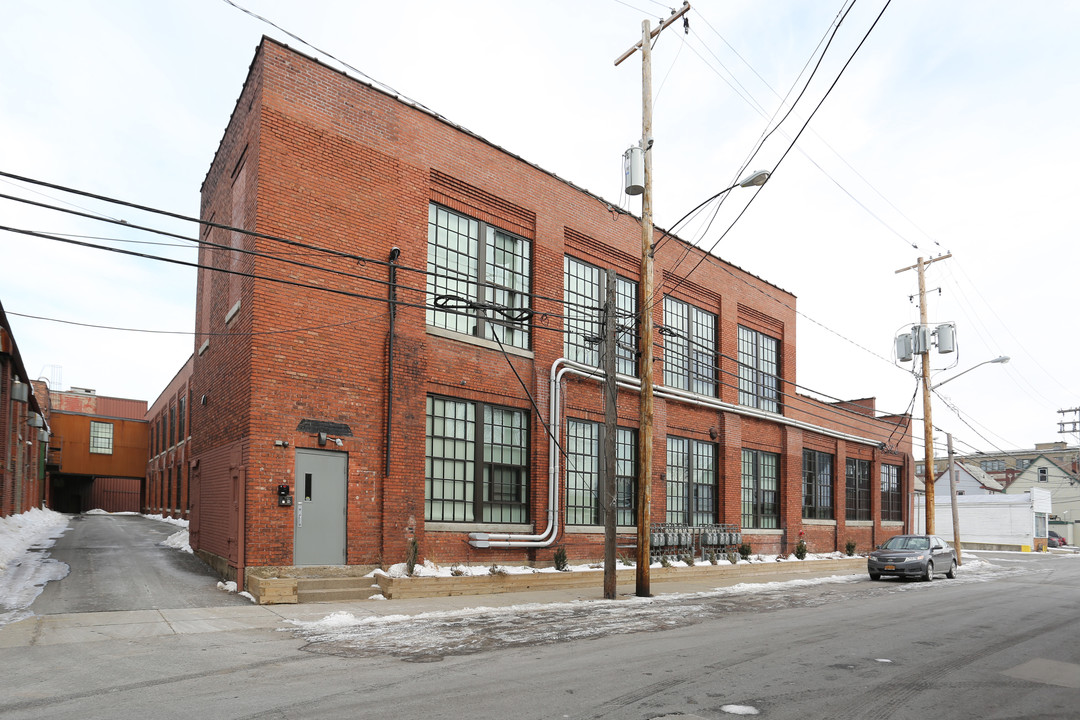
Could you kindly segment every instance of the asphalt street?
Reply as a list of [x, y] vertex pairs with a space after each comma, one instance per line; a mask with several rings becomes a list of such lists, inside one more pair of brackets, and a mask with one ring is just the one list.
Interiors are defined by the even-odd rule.
[[805, 582], [730, 587], [639, 598], [582, 601], [577, 591], [291, 606], [222, 605], [237, 598], [218, 593], [222, 606], [41, 615], [0, 629], [0, 651], [6, 671], [0, 713], [5, 718], [330, 718], [334, 717], [489, 718], [721, 719], [754, 712], [765, 718], [1009, 719], [1080, 718], [1080, 555], [980, 553], [953, 580], [872, 582], [864, 573]]
[[136, 515], [85, 514], [72, 517], [68, 532], [59, 537], [50, 552], [51, 558], [68, 564], [70, 573], [61, 580], [49, 582], [30, 608], [37, 615], [178, 608], [201, 608], [225, 605], [248, 604], [248, 600], [217, 590], [218, 578], [207, 565], [193, 555], [159, 544], [179, 529], [174, 525]]

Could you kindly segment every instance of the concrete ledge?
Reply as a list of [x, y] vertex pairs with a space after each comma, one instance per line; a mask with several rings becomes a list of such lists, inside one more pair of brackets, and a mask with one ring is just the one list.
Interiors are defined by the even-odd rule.
[[[594, 587], [602, 582], [602, 569], [584, 572], [543, 572], [451, 577], [398, 577], [380, 576], [376, 578], [386, 599], [400, 599], [505, 593]], [[865, 559], [860, 557], [841, 559], [770, 562], [731, 565], [725, 562], [715, 566], [708, 564], [686, 567], [652, 568], [650, 572], [650, 582], [675, 582], [680, 581], [725, 584], [744, 578], [749, 581], [755, 581], [764, 576], [794, 576], [826, 573], [851, 574], [866, 572]], [[617, 570], [617, 584], [632, 585], [636, 582], [636, 570], [631, 567]]]

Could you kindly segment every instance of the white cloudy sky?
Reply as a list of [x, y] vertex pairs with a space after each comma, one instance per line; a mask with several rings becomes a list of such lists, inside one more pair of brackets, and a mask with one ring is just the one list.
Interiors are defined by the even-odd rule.
[[[799, 297], [798, 383], [836, 398], [878, 397], [879, 409], [905, 411], [917, 384], [909, 369], [893, 364], [892, 338], [918, 318], [916, 273], [895, 273], [923, 257], [954, 253], [928, 271], [930, 322], [957, 322], [960, 351], [934, 358], [935, 382], [1001, 354], [1012, 363], [982, 367], [940, 391], [964, 414], [959, 417], [935, 399], [934, 425], [953, 433], [961, 450], [1006, 449], [1059, 439], [1057, 410], [1080, 406], [1076, 231], [1071, 208], [1077, 194], [1080, 3], [976, 0], [893, 2], [842, 75], [841, 70], [884, 6], [882, 0], [856, 0], [796, 110], [749, 165], [777, 171], [715, 252]], [[310, 54], [317, 52], [221, 0], [123, 1], [4, 0], [0, 37], [0, 170], [190, 216], [198, 214], [199, 190], [260, 38], [265, 33]], [[640, 137], [640, 55], [615, 68], [613, 60], [640, 38], [642, 19], [667, 16], [669, 6], [652, 0], [372, 2], [236, 0], [250, 10], [479, 135], [616, 204], [639, 211], [621, 192], [621, 154]], [[737, 178], [777, 109], [845, 5], [834, 2], [696, 0], [687, 36], [679, 23], [663, 33], [654, 50], [656, 219], [663, 228]], [[61, 384], [152, 401], [192, 351], [191, 334], [162, 335], [86, 328], [21, 317], [17, 313], [106, 326], [188, 332], [194, 327], [194, 271], [0, 231], [0, 292], [28, 370]], [[172, 241], [0, 199], [0, 225], [43, 232], [141, 240]], [[56, 204], [63, 203], [192, 236], [193, 226], [0, 178], [0, 193]], [[754, 193], [743, 189], [732, 194], [707, 232], [697, 223], [680, 232], [711, 247]], [[192, 250], [123, 243], [128, 249], [194, 260]], [[835, 86], [794, 147], [780, 162], [803, 122], [839, 75]]]

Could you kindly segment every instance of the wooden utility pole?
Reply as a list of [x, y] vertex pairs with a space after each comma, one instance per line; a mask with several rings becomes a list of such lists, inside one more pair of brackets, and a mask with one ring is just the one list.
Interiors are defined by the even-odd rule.
[[616, 551], [616, 444], [617, 434], [616, 333], [616, 274], [614, 269], [607, 269], [606, 274], [606, 295], [604, 307], [605, 327], [603, 350], [603, 365], [605, 376], [605, 430], [603, 447], [604, 465], [604, 487], [601, 495], [605, 532], [604, 574], [604, 598], [615, 599], [617, 594]]
[[947, 444], [950, 480], [950, 488], [954, 545], [957, 564], [962, 566], [961, 547], [958, 512], [956, 470], [952, 437], [951, 433], [947, 433]]
[[[924, 470], [926, 533], [931, 535], [935, 533], [934, 520], [935, 503], [934, 492], [935, 471], [934, 464], [933, 433], [930, 392], [930, 358], [929, 335], [928, 331], [922, 334], [926, 339], [926, 346], [918, 348], [921, 355], [921, 377], [923, 396], [924, 434]], [[925, 261], [921, 256], [916, 264], [896, 271], [898, 273], [913, 269], [918, 270], [920, 325], [927, 329], [928, 315], [926, 304], [925, 267], [933, 263], [951, 257], [951, 253]]]
[[639, 597], [651, 597], [650, 572], [651, 489], [653, 450], [653, 369], [652, 354], [653, 334], [652, 311], [654, 304], [652, 177], [652, 108], [651, 39], [690, 9], [689, 2], [685, 3], [653, 32], [649, 19], [642, 22], [642, 40], [614, 61], [616, 66], [629, 57], [640, 47], [642, 54], [642, 130], [641, 147], [644, 157], [644, 188], [642, 208], [642, 255], [639, 286], [640, 318], [640, 364], [641, 386], [638, 454], [636, 592]]

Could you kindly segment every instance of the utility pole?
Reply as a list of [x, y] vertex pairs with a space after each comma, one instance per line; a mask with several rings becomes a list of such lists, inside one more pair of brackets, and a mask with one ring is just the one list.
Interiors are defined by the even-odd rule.
[[[929, 333], [925, 331], [918, 334], [926, 340], [925, 347], [918, 348], [921, 355], [921, 377], [923, 396], [924, 434], [924, 470], [926, 533], [930, 535], [934, 534], [934, 485], [935, 475], [930, 391], [930, 352]], [[916, 265], [897, 270], [896, 274], [916, 268], [918, 272], [920, 319], [920, 326], [926, 330], [928, 323], [928, 314], [926, 304], [925, 267], [931, 264], [951, 257], [951, 253], [926, 261], [920, 256]]]
[[950, 488], [955, 555], [958, 565], [962, 565], [961, 550], [961, 544], [958, 514], [956, 470], [952, 437], [951, 433], [947, 433], [947, 444], [950, 480]]
[[650, 20], [642, 21], [642, 39], [614, 62], [617, 67], [640, 47], [642, 54], [642, 132], [641, 147], [644, 157], [644, 187], [642, 209], [642, 255], [639, 286], [640, 316], [640, 366], [641, 382], [638, 457], [636, 582], [636, 594], [640, 597], [651, 597], [649, 569], [650, 565], [651, 495], [653, 444], [653, 333], [652, 312], [654, 291], [652, 195], [652, 108], [651, 39], [688, 11], [690, 7], [688, 1], [652, 32]]
[[605, 459], [604, 468], [604, 487], [601, 493], [605, 532], [604, 577], [604, 599], [615, 599], [617, 594], [616, 551], [616, 448], [617, 428], [616, 339], [616, 274], [614, 269], [607, 269], [606, 274], [606, 295], [604, 308], [605, 328], [603, 351], [603, 364], [605, 376], [605, 428], [603, 454]]

